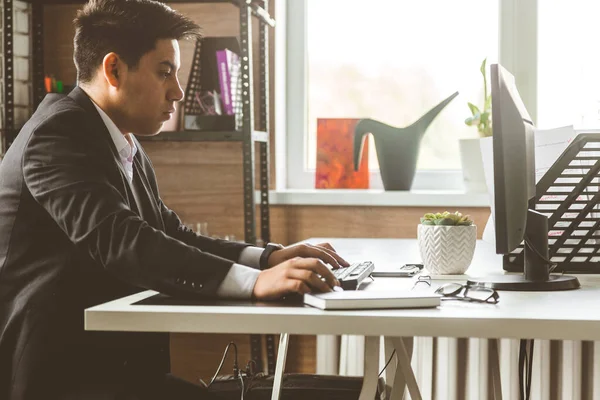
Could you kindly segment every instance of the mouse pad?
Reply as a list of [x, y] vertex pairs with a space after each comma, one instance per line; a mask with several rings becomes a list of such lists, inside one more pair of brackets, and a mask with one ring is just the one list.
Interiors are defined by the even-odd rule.
[[265, 307], [294, 307], [303, 306], [303, 295], [292, 295], [280, 300], [269, 302], [261, 301], [254, 302], [245, 300], [225, 299], [187, 299], [169, 296], [161, 293], [155, 295], [132, 304], [135, 305], [148, 305], [183, 306], [234, 306]]

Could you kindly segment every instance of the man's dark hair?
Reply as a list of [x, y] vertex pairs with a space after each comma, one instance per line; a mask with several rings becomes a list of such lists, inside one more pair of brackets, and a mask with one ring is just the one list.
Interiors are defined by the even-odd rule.
[[175, 11], [163, 3], [150, 0], [91, 0], [78, 12], [74, 22], [76, 30], [74, 40], [74, 60], [77, 70], [79, 83], [86, 83], [91, 81], [97, 69], [101, 64], [105, 55], [111, 52], [116, 52], [130, 68], [136, 68], [142, 56], [155, 48], [157, 40], [164, 39], [176, 39], [200, 38], [200, 27], [189, 18]]

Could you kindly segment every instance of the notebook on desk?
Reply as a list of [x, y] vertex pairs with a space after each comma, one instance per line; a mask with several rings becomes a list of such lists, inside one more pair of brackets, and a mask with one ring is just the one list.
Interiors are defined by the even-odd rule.
[[320, 293], [310, 293], [304, 295], [304, 304], [325, 310], [367, 309], [389, 309], [412, 308], [432, 308], [440, 305], [440, 295], [422, 291], [413, 292], [389, 291], [354, 290], [348, 291]]

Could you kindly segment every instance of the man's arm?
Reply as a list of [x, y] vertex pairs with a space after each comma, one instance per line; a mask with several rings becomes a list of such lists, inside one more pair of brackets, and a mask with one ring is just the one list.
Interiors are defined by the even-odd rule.
[[166, 206], [159, 197], [158, 200], [161, 208], [161, 212], [166, 229], [167, 235], [171, 236], [189, 245], [197, 248], [201, 250], [230, 260], [234, 262], [240, 261], [240, 256], [243, 250], [247, 248], [249, 244], [198, 235], [193, 231], [183, 224], [177, 214]]
[[168, 208], [159, 197], [158, 201], [161, 207], [161, 213], [166, 226], [167, 234], [187, 244], [208, 252], [214, 252], [223, 257], [235, 261], [231, 268], [221, 283], [216, 292], [219, 297], [236, 298], [244, 298], [249, 299], [252, 294], [254, 286], [259, 274], [259, 260], [262, 253], [263, 249], [245, 244], [198, 235], [183, 224], [175, 212]]
[[[65, 112], [55, 116], [34, 132], [25, 150], [23, 168], [25, 182], [33, 197], [48, 213], [74, 244], [86, 253], [108, 272], [137, 286], [158, 290], [167, 294], [197, 296], [214, 296], [232, 264], [230, 260], [188, 245], [150, 226], [129, 208], [122, 195], [110, 180], [103, 164], [105, 160], [88, 149], [96, 149], [85, 141], [98, 139], [90, 132], [86, 132], [87, 119], [83, 112]], [[96, 128], [88, 126], [88, 131]]]
[[199, 235], [183, 224], [177, 214], [166, 206], [160, 198], [158, 200], [161, 207], [161, 213], [166, 226], [166, 230], [167, 234], [201, 250], [212, 253], [239, 263], [254, 268], [259, 268], [259, 262], [263, 249], [245, 243], [235, 242]]

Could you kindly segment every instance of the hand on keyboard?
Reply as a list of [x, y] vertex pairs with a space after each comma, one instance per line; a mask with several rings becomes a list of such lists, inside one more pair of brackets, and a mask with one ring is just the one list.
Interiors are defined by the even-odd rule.
[[302, 294], [310, 292], [322, 292], [331, 291], [334, 286], [340, 286], [340, 282], [327, 267], [326, 263], [332, 265], [334, 270], [351, 265], [337, 254], [331, 245], [327, 243], [313, 245], [304, 243], [286, 247], [282, 249], [273, 251], [267, 259], [268, 269], [262, 271], [256, 281], [252, 295], [254, 299], [265, 300], [273, 300], [278, 299], [289, 293], [295, 293]]
[[323, 243], [316, 245], [304, 243], [286, 247], [280, 250], [274, 251], [270, 256], [268, 260], [269, 268], [296, 257], [307, 258], [316, 258], [322, 260], [324, 263], [332, 265], [336, 269], [342, 267], [348, 267], [350, 264], [335, 252], [332, 246], [328, 243]]
[[273, 300], [278, 299], [289, 293], [295, 293], [302, 294], [312, 292], [330, 292], [334, 286], [340, 286], [340, 282], [336, 279], [332, 273], [321, 260], [314, 258], [303, 258], [297, 257], [286, 261], [274, 267], [261, 271], [257, 279], [253, 289], [253, 298], [260, 300]]

